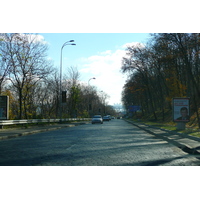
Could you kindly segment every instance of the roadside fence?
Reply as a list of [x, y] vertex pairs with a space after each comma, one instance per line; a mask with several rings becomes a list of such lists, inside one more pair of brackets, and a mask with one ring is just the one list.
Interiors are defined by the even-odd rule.
[[35, 119], [19, 120], [0, 120], [0, 129], [4, 128], [3, 127], [3, 126], [8, 125], [24, 124], [41, 123], [57, 123], [62, 122], [77, 121], [88, 121], [92, 119], [90, 118], [66, 118], [64, 119]]

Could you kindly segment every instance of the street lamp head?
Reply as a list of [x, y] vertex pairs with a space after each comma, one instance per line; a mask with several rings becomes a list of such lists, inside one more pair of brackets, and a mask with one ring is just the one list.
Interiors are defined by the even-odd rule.
[[70, 42], [74, 42], [74, 40], [70, 40], [70, 41], [65, 42], [62, 47], [61, 49], [63, 49], [64, 46], [69, 45], [77, 45], [74, 43], [68, 43]]
[[89, 82], [93, 79], [97, 79], [94, 77], [92, 78], [91, 78], [88, 80], [88, 84], [89, 86]]

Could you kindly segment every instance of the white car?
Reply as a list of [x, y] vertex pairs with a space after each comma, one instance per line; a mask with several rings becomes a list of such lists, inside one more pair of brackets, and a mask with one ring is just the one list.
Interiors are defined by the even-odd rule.
[[98, 123], [99, 123], [103, 124], [103, 120], [101, 115], [95, 115], [92, 119], [91, 123], [93, 124]]

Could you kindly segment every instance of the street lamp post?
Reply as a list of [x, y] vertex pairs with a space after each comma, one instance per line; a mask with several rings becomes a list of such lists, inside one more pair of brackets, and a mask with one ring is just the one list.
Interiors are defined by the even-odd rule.
[[[89, 113], [89, 109], [90, 111], [89, 106], [90, 108], [89, 103], [89, 91], [88, 94], [88, 115]], [[89, 88], [89, 82], [93, 79], [97, 79], [94, 77], [92, 78], [91, 77], [88, 81], [88, 90]]]
[[105, 100], [106, 102], [106, 97], [103, 91], [101, 91], [102, 95], [103, 104], [104, 110], [103, 108], [104, 112], [103, 110], [105, 116], [106, 114], [106, 104]]
[[89, 87], [89, 82], [93, 79], [97, 79], [94, 77], [92, 79], [91, 77], [88, 81], [88, 85]]
[[103, 109], [103, 113], [105, 116], [106, 111], [105, 113], [105, 99], [104, 92], [103, 91], [99, 91], [102, 93], [102, 97]]
[[71, 40], [66, 42], [62, 45], [61, 50], [60, 65], [60, 85], [59, 83], [60, 87], [60, 106], [58, 107], [60, 107], [59, 111], [60, 117], [60, 122], [62, 122], [62, 52], [63, 48], [67, 45], [77, 45], [74, 43], [70, 43], [75, 41], [73, 40]]

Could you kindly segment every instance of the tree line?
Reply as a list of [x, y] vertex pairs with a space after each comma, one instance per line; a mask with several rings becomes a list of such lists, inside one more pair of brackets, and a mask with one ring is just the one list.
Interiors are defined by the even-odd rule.
[[122, 73], [128, 73], [128, 78], [122, 92], [122, 101], [127, 110], [130, 105], [141, 105], [143, 115], [153, 114], [155, 120], [158, 120], [158, 112], [162, 113], [162, 120], [166, 119], [164, 114], [168, 111], [172, 112], [172, 97], [190, 97], [190, 107], [191, 113], [195, 115], [195, 117], [192, 122], [197, 122], [200, 128], [200, 118], [199, 114], [200, 102], [200, 33], [159, 33], [157, 34], [150, 34], [150, 38], [146, 45], [136, 45], [127, 47], [126, 52], [126, 56], [123, 58], [121, 67]]
[[[9, 119], [16, 119], [53, 118], [59, 118], [60, 98], [60, 82], [58, 69], [52, 65], [52, 61], [47, 59], [48, 46], [37, 39], [37, 34], [5, 33], [0, 33], [0, 95], [5, 95], [9, 96]], [[81, 83], [80, 79], [80, 75], [78, 71], [75, 67], [69, 67], [67, 74], [63, 75], [62, 84], [63, 95], [62, 112], [62, 118], [73, 117], [90, 117], [94, 114], [115, 114], [114, 109], [106, 103], [109, 96], [106, 93], [98, 91], [97, 88], [90, 86], [87, 84]]]

